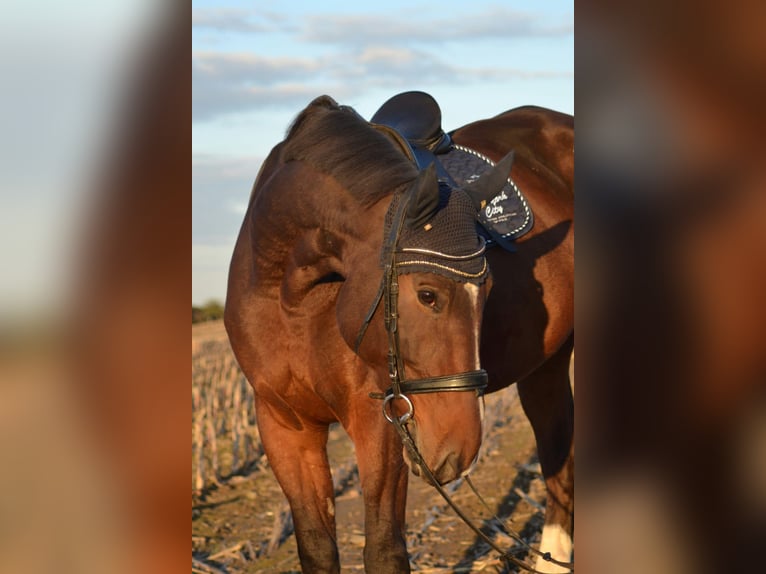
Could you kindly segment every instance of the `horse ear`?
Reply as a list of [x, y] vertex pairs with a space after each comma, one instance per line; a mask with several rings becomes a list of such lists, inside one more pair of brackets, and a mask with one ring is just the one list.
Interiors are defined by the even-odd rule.
[[412, 194], [407, 210], [405, 222], [412, 230], [424, 225], [427, 221], [437, 210], [439, 203], [439, 187], [436, 172], [435, 164], [431, 163], [428, 167], [420, 171], [413, 185]]
[[514, 159], [514, 151], [511, 151], [486, 174], [482, 176], [477, 180], [465, 185], [464, 188], [471, 198], [477, 210], [481, 211], [489, 200], [495, 197], [503, 188], [509, 175]]

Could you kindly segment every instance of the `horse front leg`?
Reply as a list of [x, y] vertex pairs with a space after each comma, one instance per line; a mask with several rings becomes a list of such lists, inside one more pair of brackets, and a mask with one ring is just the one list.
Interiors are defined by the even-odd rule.
[[326, 449], [329, 428], [301, 423], [290, 410], [288, 414], [260, 399], [257, 403], [256, 412], [261, 439], [271, 467], [290, 504], [301, 565], [304, 574], [339, 573], [340, 569], [335, 520], [334, 491]]
[[[563, 346], [536, 371], [518, 383], [518, 391], [522, 406], [534, 430], [541, 467], [547, 490], [547, 500], [544, 524], [540, 547], [541, 552], [550, 552], [552, 558], [562, 562], [568, 562], [572, 559], [574, 523], [574, 403], [569, 377], [569, 367], [573, 343], [573, 335]], [[554, 573], [567, 572], [569, 570], [546, 561], [539, 557], [535, 567], [538, 571]]]
[[365, 571], [383, 574], [395, 574], [410, 573], [410, 568], [406, 545], [406, 501], [409, 470], [402, 457], [402, 444], [392, 425], [385, 420], [380, 408], [380, 401], [373, 402], [365, 397], [366, 402], [358, 411], [346, 428], [355, 444], [358, 467], [363, 494], [365, 513], [365, 544], [364, 555]]

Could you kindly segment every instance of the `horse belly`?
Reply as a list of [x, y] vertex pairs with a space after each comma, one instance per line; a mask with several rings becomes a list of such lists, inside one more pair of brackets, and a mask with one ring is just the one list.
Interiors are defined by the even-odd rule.
[[572, 333], [574, 322], [574, 283], [572, 262], [562, 253], [553, 252], [542, 257], [530, 264], [517, 254], [502, 254], [490, 261], [494, 280], [494, 285], [485, 309], [481, 337], [481, 365], [489, 372], [489, 393], [498, 390], [522, 379], [535, 370], [557, 351]]

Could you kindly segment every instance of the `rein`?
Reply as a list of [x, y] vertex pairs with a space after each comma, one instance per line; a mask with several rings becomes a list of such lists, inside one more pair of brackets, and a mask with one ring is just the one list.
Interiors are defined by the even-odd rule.
[[[468, 527], [472, 530], [494, 550], [499, 553], [501, 558], [533, 574], [545, 574], [510, 554], [514, 549], [505, 551], [499, 546], [458, 507], [449, 494], [439, 483], [421, 456], [406, 426], [406, 421], [400, 421], [402, 417], [390, 419], [386, 414], [387, 419], [394, 425], [411, 459], [422, 471], [442, 497]], [[525, 548], [515, 550], [527, 550], [541, 557], [546, 561], [568, 569], [570, 574], [574, 574], [574, 562], [563, 562], [552, 558], [548, 552], [543, 553], [531, 546], [512, 530], [506, 528], [502, 521], [496, 517], [494, 517], [506, 533]], [[474, 486], [466, 476], [466, 481], [485, 507], [489, 507]]]

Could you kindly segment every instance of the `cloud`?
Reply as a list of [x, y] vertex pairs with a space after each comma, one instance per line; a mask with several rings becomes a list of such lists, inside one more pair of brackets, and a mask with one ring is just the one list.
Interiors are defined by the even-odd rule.
[[193, 59], [193, 72], [212, 80], [219, 76], [225, 76], [230, 81], [246, 81], [255, 78], [262, 83], [270, 83], [287, 79], [296, 80], [302, 77], [307, 73], [315, 72], [319, 65], [319, 61], [308, 58], [297, 58], [279, 57], [265, 58], [249, 52], [232, 53], [207, 51], [194, 52]]
[[475, 66], [467, 67], [453, 64], [428, 51], [375, 45], [366, 48], [356, 55], [349, 58], [346, 66], [333, 69], [334, 76], [343, 82], [362, 81], [368, 86], [406, 87], [424, 83], [447, 84], [460, 82], [491, 81], [507, 81], [513, 79], [554, 78], [572, 78], [574, 73], [537, 70], [525, 70], [508, 67], [500, 68]]
[[194, 88], [192, 113], [194, 121], [203, 121], [215, 119], [225, 115], [267, 108], [274, 108], [298, 110], [305, 106], [316, 97], [324, 93], [337, 94], [340, 90], [331, 86], [321, 88], [300, 84], [287, 84], [275, 86], [247, 86], [218, 83]]
[[351, 98], [368, 89], [379, 87], [392, 89], [405, 88], [426, 83], [445, 84], [490, 81], [506, 82], [513, 79], [571, 78], [573, 73], [541, 70], [525, 70], [509, 67], [468, 67], [455, 65], [426, 50], [379, 45], [369, 45], [356, 52], [350, 52], [343, 57], [321, 56], [314, 58], [267, 58], [249, 54], [232, 54], [209, 52], [195, 54], [193, 62], [193, 120], [204, 121], [228, 114], [270, 107], [285, 109], [299, 109], [321, 94], [330, 94], [338, 100]]
[[198, 121], [209, 119], [225, 113], [239, 112], [267, 106], [289, 106], [304, 105], [316, 95], [315, 89], [304, 84], [303, 80], [320, 72], [321, 61], [302, 58], [268, 58], [246, 53], [197, 52], [193, 56], [192, 67], [193, 118]]
[[[572, 18], [551, 22], [549, 17], [490, 6], [484, 11], [440, 17], [424, 10], [395, 14], [315, 14], [279, 17], [243, 10], [208, 9], [195, 12], [195, 26], [220, 31], [257, 31], [266, 26], [271, 32], [269, 52], [283, 46], [300, 49], [301, 57], [268, 57], [247, 52], [198, 51], [193, 53], [193, 122], [208, 121], [226, 115], [265, 109], [299, 109], [320, 94], [330, 94], [337, 99], [356, 99], [365, 92], [377, 88], [398, 89], [427, 84], [449, 85], [456, 83], [545, 79], [574, 77], [571, 71], [559, 71], [559, 62], [550, 64], [554, 69], [534, 69], [536, 58], [526, 57], [521, 64], [525, 69], [481, 62], [482, 49], [475, 48], [477, 42], [492, 41], [486, 48], [489, 56], [507, 52], [512, 63], [512, 42], [519, 39], [570, 38], [573, 32]], [[476, 53], [476, 65], [453, 62], [448, 55], [456, 46], [461, 54]], [[440, 48], [447, 42], [455, 43], [448, 52]], [[263, 46], [261, 33], [252, 47]]]
[[350, 15], [324, 14], [307, 16], [300, 30], [300, 38], [306, 41], [327, 44], [363, 46], [372, 42], [396, 43], [397, 42], [439, 44], [450, 42], [469, 40], [475, 41], [493, 39], [511, 40], [521, 38], [543, 38], [572, 36], [573, 32], [571, 18], [565, 22], [550, 24], [546, 18], [531, 13], [515, 11], [500, 7], [494, 7], [481, 12], [469, 14], [455, 14], [448, 17], [432, 18], [432, 13], [426, 12], [428, 19], [423, 19], [423, 11], [407, 17], [378, 14]]
[[286, 22], [285, 18], [277, 13], [233, 8], [200, 8], [192, 10], [192, 28], [227, 33], [259, 33], [279, 31]]
[[487, 6], [481, 11], [474, 10], [467, 14], [453, 11], [449, 16], [434, 16], [434, 12], [415, 8], [408, 12], [351, 14], [343, 13], [300, 14], [301, 22], [296, 22], [287, 15], [271, 11], [236, 8], [200, 8], [192, 10], [192, 25], [194, 29], [214, 32], [251, 34], [262, 33], [291, 33], [295, 40], [311, 43], [361, 46], [370, 43], [406, 41], [410, 43], [441, 43], [466, 40], [564, 37], [572, 35], [574, 30], [571, 14], [566, 15], [562, 22], [551, 22], [548, 15], [520, 11], [498, 6]]

